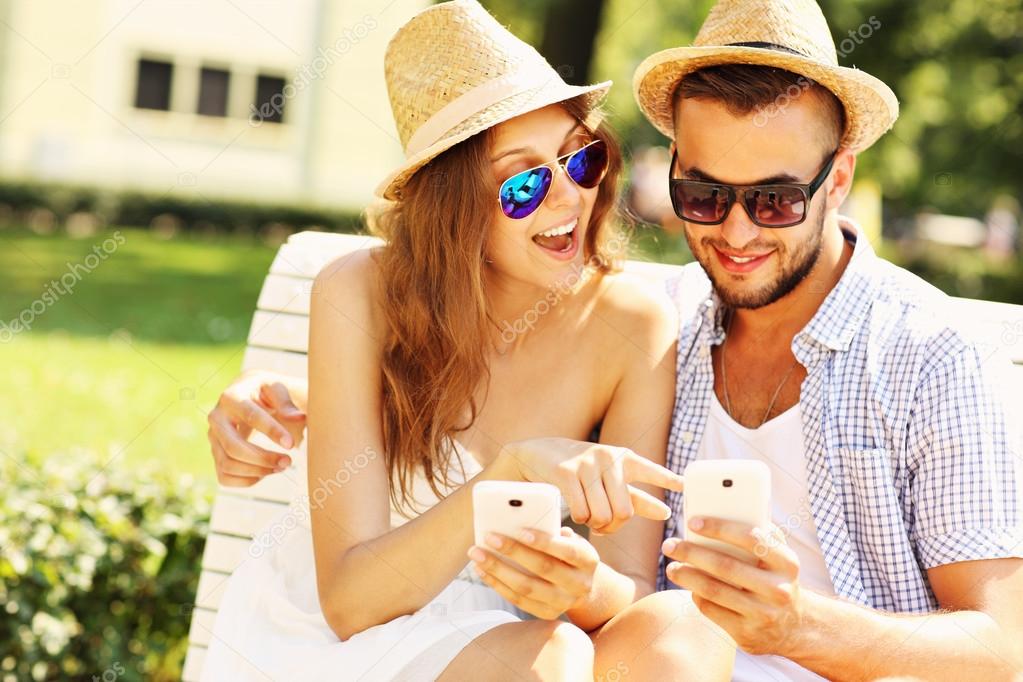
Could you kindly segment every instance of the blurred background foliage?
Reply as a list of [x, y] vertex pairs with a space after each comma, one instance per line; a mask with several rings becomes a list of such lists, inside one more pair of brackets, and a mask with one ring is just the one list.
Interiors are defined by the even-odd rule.
[[[901, 115], [894, 129], [860, 159], [858, 177], [876, 179], [883, 189], [886, 215], [902, 218], [925, 208], [948, 214], [982, 216], [1000, 195], [1023, 196], [1023, 29], [1023, 4], [1018, 0], [916, 0], [909, 2], [886, 0], [820, 0], [844, 65], [863, 69], [890, 85], [901, 101]], [[661, 143], [663, 139], [642, 117], [633, 101], [631, 83], [633, 70], [646, 56], [665, 48], [690, 44], [712, 5], [712, 0], [482, 0], [483, 4], [516, 33], [533, 44], [572, 82], [616, 81], [609, 102], [614, 121], [629, 147]], [[598, 21], [565, 21], [565, 16], [596, 17]]]
[[54, 452], [46, 458], [18, 452], [18, 457], [0, 457], [0, 475], [6, 487], [0, 506], [0, 592], [0, 679], [11, 682], [25, 680], [74, 680], [167, 681], [179, 679], [197, 580], [196, 568], [208, 528], [210, 490], [190, 476], [172, 474], [153, 463], [136, 471], [122, 468], [115, 458], [77, 449], [69, 452]]

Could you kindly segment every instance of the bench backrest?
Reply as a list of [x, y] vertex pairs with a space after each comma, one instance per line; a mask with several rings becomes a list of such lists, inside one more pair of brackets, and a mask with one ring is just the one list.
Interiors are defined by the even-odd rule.
[[[301, 377], [307, 374], [308, 316], [312, 281], [324, 265], [338, 256], [377, 243], [371, 237], [315, 232], [294, 234], [278, 251], [261, 291], [251, 326], [242, 369], [261, 368]], [[270, 476], [251, 488], [219, 488], [213, 508], [209, 534], [202, 559], [199, 583], [189, 636], [189, 648], [183, 675], [185, 682], [197, 680], [212, 633], [214, 619], [228, 578], [235, 568], [248, 558], [248, 549], [254, 535], [306, 492], [304, 444], [293, 453], [295, 466], [283, 473]], [[1012, 385], [1018, 389], [1012, 399], [1011, 412], [1023, 419], [1023, 360], [1023, 306], [953, 298], [949, 315], [955, 319], [964, 320], [988, 343], [1006, 348], [1016, 365]], [[678, 273], [679, 267], [653, 263], [629, 262], [627, 269], [651, 278], [663, 280]], [[264, 447], [280, 449], [258, 433], [252, 441]]]

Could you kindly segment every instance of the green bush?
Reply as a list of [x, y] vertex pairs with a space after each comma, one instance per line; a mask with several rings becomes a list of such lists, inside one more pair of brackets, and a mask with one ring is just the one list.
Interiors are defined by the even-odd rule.
[[158, 194], [39, 182], [0, 180], [0, 205], [8, 215], [7, 220], [21, 220], [34, 209], [45, 209], [52, 212], [56, 221], [64, 221], [73, 213], [81, 211], [93, 214], [104, 224], [148, 227], [157, 217], [170, 217], [179, 222], [182, 229], [253, 233], [270, 225], [284, 225], [292, 231], [314, 227], [339, 232], [356, 232], [363, 229], [363, 218], [357, 211], [346, 211], [333, 208], [219, 198], [207, 199], [198, 195]]
[[922, 242], [914, 243], [885, 242], [881, 255], [906, 268], [950, 295], [1016, 304], [1023, 304], [1023, 258], [1019, 257], [1003, 261], [993, 260], [978, 249], [947, 247]]
[[4, 489], [0, 518], [0, 680], [161, 680], [180, 679], [202, 550], [208, 526], [211, 492], [198, 487], [190, 476], [173, 476], [157, 469], [124, 470], [115, 455], [110, 463], [86, 452], [75, 452], [39, 462], [16, 460], [14, 455], [0, 458], [0, 476]]

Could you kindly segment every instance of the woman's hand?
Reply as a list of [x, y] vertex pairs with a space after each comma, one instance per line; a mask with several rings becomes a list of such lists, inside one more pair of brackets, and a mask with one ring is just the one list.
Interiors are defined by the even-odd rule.
[[[570, 528], [563, 527], [559, 536], [551, 536], [539, 531], [527, 530], [518, 538], [511, 538], [494, 533], [488, 535], [486, 549], [474, 546], [469, 551], [469, 558], [473, 560], [477, 573], [486, 584], [511, 603], [538, 618], [552, 620], [589, 598], [600, 559], [594, 547]], [[501, 560], [498, 556], [507, 557], [526, 570], [522, 570]]]
[[285, 377], [267, 371], [257, 370], [243, 373], [221, 395], [216, 406], [208, 416], [209, 427], [208, 435], [219, 481], [224, 486], [245, 487], [253, 485], [267, 475], [285, 470], [292, 462], [287, 455], [256, 446], [247, 440], [253, 430], [263, 433], [287, 450], [297, 447], [302, 439], [307, 416], [297, 408], [283, 381]]
[[505, 458], [505, 464], [523, 480], [550, 483], [557, 486], [568, 503], [573, 521], [588, 526], [596, 532], [608, 534], [615, 532], [634, 515], [662, 522], [670, 517], [670, 509], [662, 500], [630, 484], [637, 482], [677, 491], [683, 489], [683, 477], [625, 448], [561, 438], [539, 438], [513, 443], [505, 447], [500, 456]]

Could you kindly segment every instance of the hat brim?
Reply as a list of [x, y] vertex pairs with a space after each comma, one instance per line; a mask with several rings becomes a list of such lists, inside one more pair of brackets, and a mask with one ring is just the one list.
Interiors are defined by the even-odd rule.
[[727, 64], [745, 64], [777, 67], [807, 77], [834, 93], [844, 105], [846, 112], [846, 128], [840, 146], [856, 153], [866, 149], [895, 124], [899, 111], [898, 100], [890, 88], [877, 78], [857, 69], [825, 64], [803, 56], [770, 49], [740, 46], [708, 46], [704, 47], [682, 47], [665, 50], [650, 56], [639, 65], [633, 79], [634, 94], [639, 107], [650, 122], [667, 137], [674, 139], [674, 116], [673, 97], [680, 81], [688, 74], [703, 68]]
[[376, 188], [376, 195], [390, 201], [399, 200], [399, 190], [415, 173], [441, 153], [476, 134], [521, 115], [581, 96], [589, 96], [591, 107], [603, 102], [612, 84], [611, 80], [588, 86], [574, 86], [565, 84], [559, 77], [541, 86], [507, 98], [473, 116], [445, 134], [442, 139], [406, 160], [402, 165], [387, 176]]

